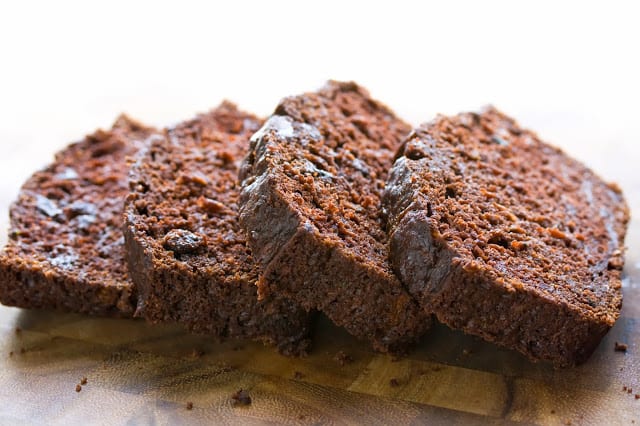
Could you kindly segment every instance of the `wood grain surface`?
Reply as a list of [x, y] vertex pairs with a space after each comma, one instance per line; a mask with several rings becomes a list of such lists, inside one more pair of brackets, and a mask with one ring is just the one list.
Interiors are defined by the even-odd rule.
[[[0, 424], [329, 424], [640, 424], [640, 362], [640, 223], [633, 218], [627, 239], [628, 248], [624, 284], [624, 305], [621, 318], [586, 364], [573, 369], [555, 370], [546, 364], [532, 364], [517, 354], [437, 325], [407, 358], [398, 359], [376, 354], [322, 317], [317, 321], [313, 352], [303, 360], [279, 356], [273, 349], [251, 342], [237, 341], [216, 343], [207, 337], [186, 333], [176, 326], [150, 326], [139, 320], [119, 320], [0, 307]], [[617, 153], [615, 166], [633, 213], [640, 208], [640, 184], [633, 166], [635, 149]], [[232, 394], [244, 388], [253, 400], [249, 406], [233, 405]], [[4, 212], [18, 187], [12, 187], [12, 193], [1, 194], [0, 212]], [[575, 152], [587, 157], [599, 153], [597, 145], [583, 146]], [[0, 242], [4, 245], [7, 216], [2, 213]], [[615, 341], [628, 344], [627, 353], [613, 351]], [[77, 392], [76, 387], [85, 376], [88, 382]]]

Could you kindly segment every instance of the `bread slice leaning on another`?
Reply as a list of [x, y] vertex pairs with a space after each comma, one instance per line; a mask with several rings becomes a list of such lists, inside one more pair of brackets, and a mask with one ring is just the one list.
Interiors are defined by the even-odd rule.
[[276, 345], [283, 354], [305, 354], [309, 343], [310, 321], [312, 315], [295, 303], [276, 295], [259, 301], [256, 284], [258, 273], [237, 218], [239, 188], [237, 180], [239, 164], [248, 150], [249, 138], [263, 123], [255, 116], [238, 110], [235, 105], [225, 102], [214, 110], [165, 130], [163, 137], [154, 139], [138, 156], [130, 174], [130, 192], [125, 205], [125, 233], [130, 271], [139, 293], [138, 314], [152, 322], [178, 322], [191, 330], [219, 337], [249, 338]]
[[387, 239], [381, 218], [380, 197], [397, 148], [411, 128], [386, 107], [370, 97], [366, 90], [353, 83], [330, 82], [320, 91], [284, 98], [260, 131], [252, 137], [250, 151], [241, 169], [242, 191], [240, 202], [240, 222], [247, 233], [247, 238], [262, 272], [258, 285], [261, 296], [284, 295], [308, 309], [317, 309], [358, 338], [368, 341], [376, 350], [399, 352], [405, 350], [430, 327], [432, 317], [422, 311], [395, 276], [387, 259]]
[[395, 271], [426, 312], [434, 313], [440, 321], [452, 327], [518, 351], [532, 359], [549, 361], [558, 366], [574, 365], [585, 361], [618, 318], [622, 303], [621, 280], [625, 234], [630, 213], [619, 188], [606, 183], [586, 167], [558, 149], [543, 142], [533, 132], [523, 129], [512, 119], [492, 107], [478, 113], [466, 113], [451, 117], [442, 116], [416, 129], [404, 143], [387, 182], [384, 199], [390, 237], [390, 257]]

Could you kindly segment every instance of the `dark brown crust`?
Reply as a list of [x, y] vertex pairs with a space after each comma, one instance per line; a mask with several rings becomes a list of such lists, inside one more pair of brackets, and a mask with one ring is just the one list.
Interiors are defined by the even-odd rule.
[[355, 336], [370, 341], [378, 351], [402, 351], [430, 327], [430, 316], [422, 312], [394, 275], [387, 258], [387, 242], [380, 215], [380, 193], [397, 147], [410, 128], [386, 107], [371, 99], [366, 91], [353, 83], [331, 82], [320, 91], [284, 99], [262, 129], [252, 137], [251, 148], [241, 171], [243, 187], [240, 203], [240, 222], [247, 232], [249, 243], [263, 271], [258, 285], [261, 298], [273, 294], [284, 294], [309, 309], [317, 309]]
[[294, 303], [275, 297], [258, 302], [256, 283], [258, 275], [244, 237], [237, 224], [236, 201], [239, 193], [236, 185], [238, 165], [247, 152], [249, 136], [262, 124], [256, 117], [240, 111], [232, 103], [224, 103], [215, 110], [167, 130], [164, 137], [153, 140], [139, 155], [130, 175], [131, 193], [125, 202], [125, 232], [130, 272], [139, 292], [139, 298], [137, 314], [152, 322], [179, 322], [192, 330], [221, 337], [250, 338], [277, 345], [283, 354], [303, 354], [307, 348], [310, 315]]
[[559, 150], [541, 142], [534, 133], [522, 129], [511, 119], [491, 107], [480, 114], [463, 114], [453, 117], [442, 117], [420, 127], [408, 138], [390, 174], [383, 203], [389, 215], [390, 257], [396, 271], [410, 291], [427, 311], [435, 313], [439, 320], [453, 327], [519, 351], [533, 360], [547, 360], [560, 367], [578, 364], [587, 359], [618, 317], [622, 301], [620, 277], [623, 265], [624, 238], [629, 217], [629, 211], [618, 188], [605, 183], [591, 171]]
[[8, 243], [0, 256], [0, 300], [3, 304], [27, 308], [42, 308], [111, 316], [132, 316], [136, 303], [135, 292], [127, 274], [121, 230], [122, 203], [128, 191], [127, 178], [127, 156], [134, 154], [153, 130], [122, 116], [115, 123], [111, 131], [99, 131], [59, 152], [51, 165], [35, 174], [23, 185], [19, 196], [10, 209], [11, 223]]

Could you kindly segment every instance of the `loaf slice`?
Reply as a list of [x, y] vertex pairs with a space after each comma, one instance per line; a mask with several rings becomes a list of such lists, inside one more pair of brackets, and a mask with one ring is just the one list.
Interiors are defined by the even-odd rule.
[[260, 127], [261, 121], [253, 116], [238, 110], [233, 104], [226, 102], [209, 113], [165, 130], [165, 137], [153, 140], [145, 150], [141, 151], [131, 171], [129, 195], [125, 207], [125, 233], [130, 271], [139, 293], [138, 314], [152, 322], [178, 322], [195, 331], [222, 337], [252, 338], [277, 345], [284, 354], [303, 354], [308, 344], [310, 314], [294, 303], [279, 297], [273, 297], [258, 301], [256, 283], [258, 275], [237, 220], [237, 200], [239, 193], [237, 183], [238, 165], [247, 151], [250, 135]]
[[478, 114], [467, 113], [452, 117], [440, 117], [418, 128], [406, 141], [392, 170], [385, 191], [384, 204], [389, 216], [390, 257], [397, 273], [426, 311], [435, 313], [439, 320], [453, 327], [523, 353], [533, 360], [547, 360], [561, 367], [578, 364], [586, 360], [619, 316], [622, 299], [621, 288], [624, 242], [629, 213], [619, 187], [604, 182], [590, 170], [558, 149], [544, 143], [532, 132], [523, 129], [512, 119], [490, 107]]
[[353, 335], [369, 341], [380, 351], [400, 351], [421, 335], [430, 326], [430, 316], [422, 311], [394, 275], [387, 258], [387, 238], [381, 222], [380, 196], [397, 147], [410, 128], [386, 107], [371, 98], [365, 90], [353, 83], [330, 82], [320, 91], [284, 99], [262, 128], [252, 137], [250, 152], [241, 169], [242, 191], [240, 203], [240, 223], [247, 232], [249, 244], [262, 270], [258, 285], [260, 297], [283, 294], [310, 309], [318, 309]]
[[122, 233], [122, 204], [128, 192], [126, 156], [135, 154], [145, 141], [154, 135], [154, 131], [121, 115], [109, 131], [99, 131], [57, 153], [53, 164], [31, 176], [21, 189], [18, 199], [11, 205], [9, 241], [0, 255], [0, 300], [3, 304], [25, 308], [44, 308], [101, 315], [132, 316], [135, 308], [135, 291], [127, 274]]

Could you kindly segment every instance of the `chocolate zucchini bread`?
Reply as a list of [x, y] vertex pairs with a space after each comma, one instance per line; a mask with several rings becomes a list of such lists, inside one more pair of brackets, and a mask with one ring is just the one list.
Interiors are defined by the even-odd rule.
[[50, 166], [36, 173], [23, 185], [19, 196], [10, 209], [10, 240], [0, 255], [0, 300], [3, 304], [27, 308], [45, 308], [101, 315], [132, 316], [135, 308], [135, 291], [127, 274], [122, 233], [122, 203], [128, 192], [127, 175], [128, 171], [127, 156], [135, 154], [147, 138], [152, 137], [154, 131], [121, 115], [110, 131], [99, 131], [59, 152]]
[[590, 170], [558, 149], [544, 143], [532, 132], [521, 129], [515, 121], [491, 107], [478, 114], [467, 113], [452, 117], [439, 117], [411, 134], [401, 149], [386, 186], [384, 199], [390, 237], [390, 257], [395, 270], [422, 307], [450, 326], [523, 353], [533, 360], [547, 360], [558, 366], [576, 365], [586, 360], [619, 316], [622, 299], [620, 278], [623, 266], [623, 248], [629, 212], [619, 187], [604, 182]]
[[249, 136], [261, 126], [261, 120], [238, 110], [233, 104], [224, 103], [210, 112], [166, 130], [165, 137], [153, 140], [138, 156], [130, 175], [130, 192], [125, 205], [125, 234], [130, 272], [139, 292], [137, 313], [152, 322], [179, 322], [194, 331], [222, 337], [241, 337], [255, 339], [274, 344], [285, 354], [303, 354], [308, 344], [310, 314], [285, 298], [273, 297], [258, 301], [256, 284], [258, 275], [245, 239], [237, 221], [237, 199], [240, 191], [237, 185], [238, 165], [248, 150]]
[[410, 129], [386, 107], [371, 98], [365, 90], [352, 83], [330, 82], [320, 91], [284, 99], [262, 128], [252, 137], [250, 151], [241, 169], [242, 190], [240, 202], [240, 222], [245, 230], [256, 260], [262, 268], [258, 288], [260, 298], [282, 294], [309, 309], [317, 309], [355, 336], [369, 341], [379, 351], [402, 351], [430, 326], [430, 315], [423, 312], [394, 275], [387, 258], [387, 239], [381, 220], [380, 198], [395, 151]]

